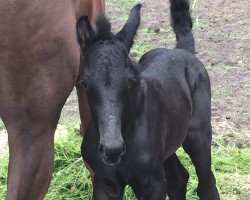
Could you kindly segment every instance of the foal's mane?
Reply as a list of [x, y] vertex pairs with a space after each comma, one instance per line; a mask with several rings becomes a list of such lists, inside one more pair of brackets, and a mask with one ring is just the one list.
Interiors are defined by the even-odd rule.
[[101, 40], [110, 40], [115, 38], [113, 33], [111, 31], [111, 24], [107, 18], [108, 17], [104, 16], [100, 18], [96, 21], [96, 24], [98, 32], [96, 33], [95, 34], [95, 39], [96, 41]]

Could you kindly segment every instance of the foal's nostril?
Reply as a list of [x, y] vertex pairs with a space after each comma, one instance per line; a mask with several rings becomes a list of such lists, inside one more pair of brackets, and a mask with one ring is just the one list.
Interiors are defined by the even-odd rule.
[[104, 151], [104, 146], [101, 144], [100, 143], [98, 150], [98, 151], [102, 156], [105, 152]]
[[123, 143], [122, 151], [121, 152], [121, 156], [123, 156], [126, 152], [126, 145], [127, 144]]
[[120, 152], [113, 152], [111, 153], [107, 153], [106, 156], [107, 163], [112, 164], [117, 164], [120, 160], [121, 156]]
[[104, 160], [105, 163], [108, 164], [116, 164], [120, 161], [122, 156], [125, 154], [126, 150], [126, 145], [123, 143], [122, 142], [119, 146], [111, 147], [105, 147], [104, 145], [100, 144], [98, 151]]

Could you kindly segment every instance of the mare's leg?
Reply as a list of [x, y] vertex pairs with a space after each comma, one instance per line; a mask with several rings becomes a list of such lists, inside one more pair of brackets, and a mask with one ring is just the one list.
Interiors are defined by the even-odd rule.
[[83, 88], [84, 87], [79, 85], [75, 88], [77, 88], [77, 92], [79, 105], [79, 109], [81, 121], [81, 125], [80, 130], [82, 136], [85, 133], [88, 126], [92, 117], [90, 109], [88, 102], [87, 95], [85, 89]]
[[211, 116], [210, 95], [204, 93], [205, 87], [201, 82], [195, 91], [193, 103], [194, 101], [192, 117], [190, 121], [190, 124], [187, 137], [183, 145], [184, 149], [189, 155], [195, 167], [196, 171], [199, 181], [197, 193], [201, 200], [218, 200], [220, 199], [218, 191], [217, 191], [215, 178], [211, 169], [211, 141], [212, 137]]
[[125, 185], [120, 182], [119, 179], [115, 178], [116, 179], [109, 177], [105, 178], [96, 176], [94, 177], [93, 188], [93, 199], [96, 200], [122, 200], [124, 192], [124, 189]]
[[[91, 120], [92, 116], [88, 102], [87, 95], [85, 90], [83, 86], [77, 84], [76, 86], [78, 99], [79, 107], [79, 109], [81, 121], [80, 132], [82, 136], [86, 131]], [[78, 81], [79, 81], [81, 75], [83, 74], [83, 70], [84, 68], [82, 58], [83, 60], [83, 56], [81, 55], [80, 67]]]
[[178, 158], [176, 154], [173, 154], [172, 156], [167, 159], [164, 163], [164, 167], [166, 180], [167, 186], [167, 193], [169, 197], [170, 200], [185, 200], [186, 198], [187, 185], [188, 181], [189, 175], [188, 171], [187, 171]]
[[47, 191], [51, 178], [53, 166], [53, 137], [56, 126], [56, 122], [52, 123], [47, 121], [46, 116], [39, 119], [44, 122], [39, 122], [30, 118], [26, 116], [21, 115], [13, 122], [4, 119], [8, 133], [9, 147], [10, 158], [9, 161], [8, 186], [8, 192], [7, 190], [6, 200], [35, 200], [42, 199], [47, 192]]
[[156, 170], [153, 175], [149, 178], [148, 182], [144, 185], [133, 185], [132, 187], [134, 191], [137, 198], [137, 199], [142, 200], [165, 200], [166, 198], [166, 186], [165, 173], [163, 167], [162, 165], [162, 167]]
[[[63, 55], [46, 60], [43, 64], [35, 64], [32, 66], [19, 65], [21, 66], [10, 66], [1, 70], [0, 77], [0, 114], [5, 124], [8, 133], [10, 160], [9, 164], [7, 193], [6, 200], [39, 200], [43, 199], [48, 189], [51, 180], [53, 167], [53, 151], [54, 134], [60, 114], [62, 108], [76, 81], [79, 62], [78, 57], [79, 51], [68, 52], [60, 51]], [[15, 73], [20, 68], [21, 73]]]

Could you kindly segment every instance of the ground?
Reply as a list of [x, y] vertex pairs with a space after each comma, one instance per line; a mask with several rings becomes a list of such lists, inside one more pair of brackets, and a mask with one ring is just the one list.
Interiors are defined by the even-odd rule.
[[[240, 149], [250, 147], [250, 69], [249, 61], [250, 53], [250, 47], [249, 4], [248, 0], [209, 0], [205, 1], [197, 0], [192, 0], [191, 3], [193, 20], [194, 22], [193, 31], [195, 36], [196, 46], [196, 55], [205, 65], [210, 76], [212, 88], [212, 116], [213, 132], [215, 136], [222, 136], [225, 142], [225, 146], [233, 143]], [[142, 0], [142, 21], [140, 29], [136, 38], [134, 47], [131, 52], [131, 56], [138, 60], [143, 53], [156, 47], [174, 48], [175, 44], [175, 37], [170, 25], [169, 8], [168, 1], [164, 0], [153, 1], [147, 0]], [[113, 31], [117, 32], [123, 25], [131, 8], [138, 1], [132, 0], [107, 0], [107, 16], [111, 19]], [[78, 127], [79, 122], [77, 100], [75, 91], [73, 91], [66, 104], [63, 110], [60, 122], [61, 127], [69, 123], [75, 123]], [[0, 156], [7, 153], [7, 135], [1, 120], [0, 122]]]

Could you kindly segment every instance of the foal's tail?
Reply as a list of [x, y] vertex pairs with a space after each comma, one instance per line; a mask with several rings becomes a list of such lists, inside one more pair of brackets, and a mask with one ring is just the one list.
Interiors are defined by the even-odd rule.
[[184, 49], [192, 53], [193, 55], [195, 52], [195, 47], [194, 38], [192, 32], [192, 25], [193, 25], [190, 13], [189, 6], [189, 1], [187, 0], [170, 0], [171, 8], [172, 26], [176, 36], [177, 41], [176, 48]]

